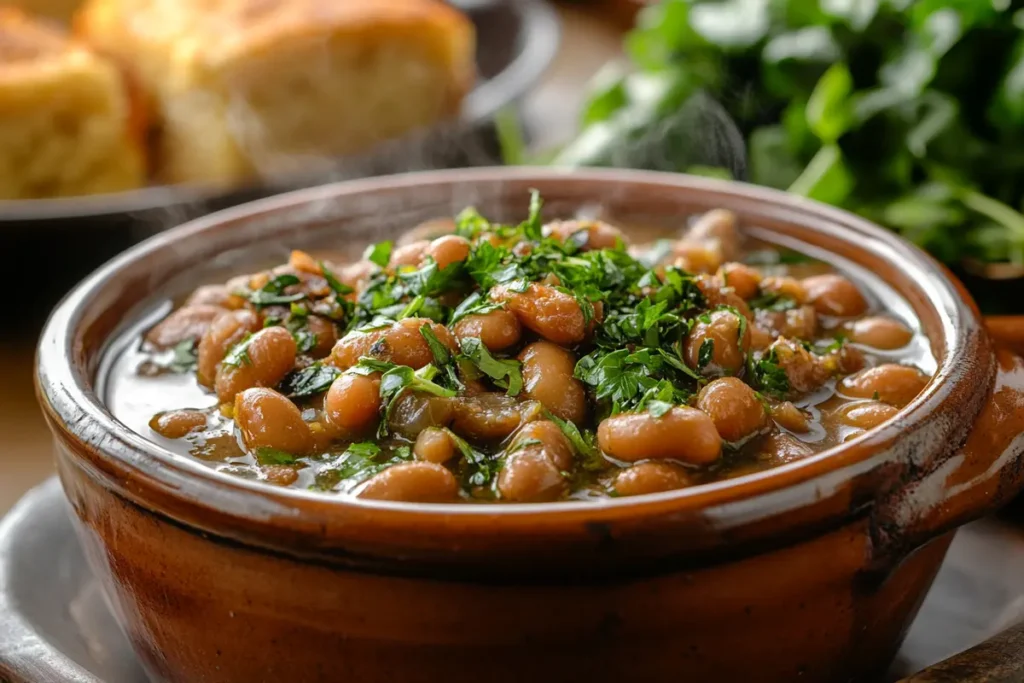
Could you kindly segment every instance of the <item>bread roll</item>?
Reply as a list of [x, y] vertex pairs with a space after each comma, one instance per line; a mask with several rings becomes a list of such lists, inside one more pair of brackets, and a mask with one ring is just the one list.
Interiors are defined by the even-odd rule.
[[474, 78], [474, 32], [467, 18], [438, 0], [88, 0], [75, 22], [80, 36], [130, 67], [152, 98], [161, 129], [158, 156], [159, 178], [166, 182], [198, 181], [234, 183], [249, 176], [303, 169], [323, 160], [365, 150], [376, 143], [455, 115]]
[[120, 72], [114, 64], [93, 54], [53, 26], [38, 22], [14, 8], [0, 8], [0, 199], [24, 199], [109, 192], [137, 187], [144, 183], [146, 173], [141, 120]]
[[4, 4], [18, 8], [31, 15], [57, 21], [64, 25], [70, 25], [74, 14], [81, 4], [81, 0], [5, 0]]

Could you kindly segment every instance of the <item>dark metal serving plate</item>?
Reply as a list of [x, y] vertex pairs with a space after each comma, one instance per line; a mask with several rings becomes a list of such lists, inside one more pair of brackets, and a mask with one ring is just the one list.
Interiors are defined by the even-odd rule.
[[32, 288], [13, 302], [16, 309], [8, 318], [34, 327], [71, 285], [102, 263], [134, 243], [158, 231], [212, 211], [279, 192], [346, 178], [434, 168], [492, 165], [500, 161], [492, 120], [497, 111], [517, 103], [537, 83], [557, 52], [561, 27], [556, 12], [543, 0], [451, 0], [471, 18], [476, 28], [478, 82], [465, 100], [460, 120], [376, 148], [372, 153], [340, 159], [304, 175], [265, 179], [257, 185], [219, 189], [200, 185], [159, 186], [97, 196], [31, 200], [0, 201], [0, 253], [26, 256], [38, 264], [45, 263], [45, 276], [34, 277]]
[[[29, 493], [0, 524], [0, 683], [143, 683], [147, 680], [103, 600], [98, 582], [86, 565], [68, 517], [68, 505], [55, 478]], [[890, 673], [889, 681], [908, 676], [998, 633], [1024, 617], [1024, 531], [1008, 520], [987, 519], [961, 529]], [[1024, 680], [1024, 653], [1004, 636], [1003, 645], [991, 640], [987, 650], [957, 659], [944, 670], [934, 668], [911, 679], [923, 683], [974, 683]]]

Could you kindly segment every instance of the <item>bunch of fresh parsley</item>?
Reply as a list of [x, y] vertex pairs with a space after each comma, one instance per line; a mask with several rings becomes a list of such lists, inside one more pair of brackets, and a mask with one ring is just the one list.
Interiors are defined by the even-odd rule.
[[1001, 0], [665, 0], [643, 11], [625, 44], [633, 66], [626, 74], [604, 74], [582, 112], [582, 135], [561, 152], [555, 163], [633, 167], [692, 172], [692, 147], [705, 134], [685, 112], [695, 99], [708, 96], [722, 105], [738, 126], [748, 146], [750, 180], [844, 207], [892, 228], [950, 264], [965, 260], [1024, 265], [1024, 13], [1021, 3]]

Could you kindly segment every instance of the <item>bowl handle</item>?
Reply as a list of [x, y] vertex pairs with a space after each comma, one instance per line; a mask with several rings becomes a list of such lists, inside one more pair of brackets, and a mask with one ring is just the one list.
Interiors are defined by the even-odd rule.
[[935, 537], [991, 512], [1009, 502], [1024, 486], [1024, 316], [986, 319], [995, 342], [996, 374], [992, 390], [959, 451], [929, 471], [909, 474], [912, 480], [908, 487], [896, 487], [894, 494], [876, 505], [874, 512], [874, 568], [884, 572], [912, 551]]
[[896, 683], [989, 683], [1019, 681], [1024, 680], [1024, 622], [1007, 629], [976, 646], [945, 660], [909, 677], [902, 679]]

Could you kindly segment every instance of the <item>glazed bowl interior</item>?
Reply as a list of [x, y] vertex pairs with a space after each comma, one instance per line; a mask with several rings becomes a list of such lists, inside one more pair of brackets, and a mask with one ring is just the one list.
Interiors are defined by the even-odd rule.
[[[337, 184], [287, 194], [206, 217], [148, 240], [97, 271], [65, 299], [52, 316], [40, 345], [38, 382], [46, 413], [95, 456], [88, 465], [125, 496], [173, 517], [229, 535], [272, 520], [291, 519], [323, 545], [327, 529], [374, 529], [379, 538], [398, 538], [415, 529], [430, 529], [438, 546], [437, 533], [533, 537], [547, 533], [553, 538], [573, 526], [640, 522], [665, 516], [696, 517], [725, 525], [759, 514], [795, 509], [805, 500], [822, 499], [842, 482], [874, 468], [881, 459], [909, 458], [924, 439], [951, 438], [955, 426], [928, 431], [929, 418], [956, 395], [976, 391], [960, 380], [978, 361], [983, 337], [977, 314], [932, 259], [885, 231], [843, 212], [767, 189], [688, 176], [628, 171], [568, 171], [507, 168], [433, 172]], [[618, 225], [680, 230], [689, 216], [720, 206], [735, 211], [748, 235], [828, 261], [853, 278], [870, 284], [869, 297], [901, 317], [918, 320], [937, 364], [931, 384], [895, 419], [843, 445], [767, 471], [673, 492], [595, 502], [487, 505], [432, 505], [369, 501], [275, 487], [226, 475], [174, 454], [128, 429], [105, 408], [103, 379], [116, 352], [196, 286], [286, 260], [290, 248], [358, 255], [369, 242], [396, 238], [415, 224], [475, 206], [492, 221], [517, 222], [524, 217], [531, 187], [543, 193], [546, 219], [596, 212]], [[203, 508], [202, 520], [189, 510]]]

